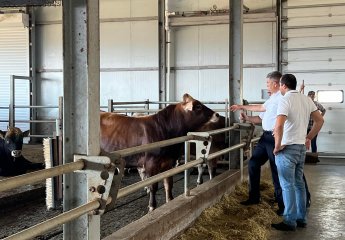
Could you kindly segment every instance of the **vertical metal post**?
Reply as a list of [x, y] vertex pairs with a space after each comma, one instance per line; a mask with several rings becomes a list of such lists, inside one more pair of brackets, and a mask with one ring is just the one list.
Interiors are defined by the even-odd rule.
[[[159, 101], [166, 101], [167, 92], [166, 81], [166, 42], [165, 21], [165, 1], [163, 0], [158, 0], [158, 27], [159, 35], [158, 33], [159, 40], [158, 38], [159, 47], [158, 51], [159, 55]], [[158, 108], [164, 108], [164, 105], [160, 104]]]
[[15, 125], [15, 84], [14, 75], [10, 75], [10, 96], [9, 113], [9, 125], [10, 127], [14, 127]]
[[[36, 35], [35, 14], [34, 7], [30, 7], [29, 14], [30, 19], [29, 22], [29, 33], [30, 49], [29, 53], [30, 57], [29, 63], [30, 61], [30, 70], [29, 74], [30, 78], [30, 105], [35, 106], [37, 105], [37, 88], [36, 67]], [[31, 108], [30, 111], [30, 119], [35, 120], [37, 120], [37, 109], [35, 108]], [[37, 124], [34, 123], [30, 123], [30, 133], [33, 135], [37, 134]], [[37, 141], [37, 138], [31, 138], [30, 141]]]
[[108, 99], [108, 112], [113, 112], [114, 110], [113, 103], [113, 99]]
[[[99, 0], [63, 0], [63, 53], [64, 59], [63, 91], [64, 95], [63, 104], [63, 133], [64, 137], [63, 142], [64, 148], [63, 157], [64, 163], [72, 162], [75, 154], [97, 156], [100, 152], [99, 136], [100, 128], [99, 110], [100, 108], [100, 67], [99, 38]], [[87, 202], [89, 197], [88, 186], [86, 175], [82, 173], [64, 174], [64, 196], [63, 205], [64, 211], [68, 211]], [[78, 240], [81, 239], [100, 239], [100, 215], [93, 215], [90, 213], [63, 225], [63, 235], [64, 239]]]
[[[230, 0], [230, 12], [229, 10], [230, 18], [230, 23], [229, 25], [230, 29], [229, 34], [230, 32], [229, 61], [229, 99], [230, 105], [237, 104], [242, 104], [242, 96], [243, 76], [242, 72], [243, 68], [243, 0]], [[237, 131], [231, 131], [229, 141], [232, 146], [240, 142], [240, 133]], [[230, 160], [234, 159], [237, 160], [231, 163], [231, 167], [238, 168], [239, 163], [239, 150], [231, 152], [231, 158]], [[230, 121], [231, 125], [236, 122], [239, 122], [239, 112], [231, 112], [230, 117]]]
[[[185, 196], [190, 196], [190, 191], [189, 186], [190, 178], [189, 171], [187, 168], [184, 172], [184, 192]], [[190, 143], [189, 141], [185, 141], [185, 153], [184, 151], [185, 159], [185, 164], [189, 162], [190, 158]]]
[[244, 176], [244, 166], [243, 159], [244, 161], [243, 154], [243, 148], [241, 148], [240, 151], [240, 172], [241, 176], [240, 179], [242, 183]]

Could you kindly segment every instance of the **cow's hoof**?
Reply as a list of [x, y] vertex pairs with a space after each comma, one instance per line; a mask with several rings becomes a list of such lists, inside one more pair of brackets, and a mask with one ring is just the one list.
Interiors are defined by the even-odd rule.
[[155, 210], [155, 208], [154, 207], [150, 207], [149, 205], [149, 212], [151, 212]]

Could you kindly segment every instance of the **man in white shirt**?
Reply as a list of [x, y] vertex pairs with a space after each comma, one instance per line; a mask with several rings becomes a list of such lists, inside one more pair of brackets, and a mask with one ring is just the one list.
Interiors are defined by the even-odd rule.
[[248, 164], [249, 178], [249, 199], [240, 203], [243, 205], [247, 205], [258, 204], [260, 201], [260, 188], [261, 166], [266, 163], [269, 158], [275, 193], [275, 199], [278, 204], [278, 208], [277, 214], [282, 215], [284, 211], [284, 204], [282, 194], [282, 190], [280, 186], [277, 169], [273, 152], [274, 146], [274, 137], [272, 135], [276, 119], [278, 102], [282, 96], [279, 90], [279, 81], [282, 75], [277, 70], [268, 74], [266, 78], [266, 84], [270, 97], [264, 104], [254, 105], [233, 105], [230, 107], [230, 111], [245, 110], [261, 112], [260, 116], [248, 116], [241, 112], [241, 119], [257, 124], [262, 122], [262, 126], [264, 131], [258, 143]]
[[[282, 188], [285, 207], [282, 223], [272, 224], [273, 228], [284, 231], [294, 231], [298, 227], [306, 227], [306, 192], [303, 177], [303, 172], [306, 150], [310, 145], [310, 141], [320, 130], [323, 124], [323, 118], [311, 99], [298, 92], [296, 89], [297, 82], [295, 76], [291, 74], [284, 74], [280, 81], [280, 91], [283, 96], [280, 100], [278, 104], [276, 124], [274, 130], [275, 146], [273, 152], [275, 156], [279, 177], [280, 184]], [[307, 135], [307, 128], [309, 121], [309, 116], [314, 120], [314, 125]]]

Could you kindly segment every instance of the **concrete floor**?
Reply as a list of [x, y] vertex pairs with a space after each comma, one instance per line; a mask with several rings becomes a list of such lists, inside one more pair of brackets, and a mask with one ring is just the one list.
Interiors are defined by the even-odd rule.
[[311, 194], [311, 206], [308, 212], [308, 223], [307, 228], [303, 229], [298, 228], [295, 232], [284, 232], [273, 230], [270, 237], [271, 240], [324, 240], [329, 239], [336, 240], [345, 239], [345, 159], [320, 158], [320, 162], [314, 165], [309, 164], [305, 165], [305, 173]]

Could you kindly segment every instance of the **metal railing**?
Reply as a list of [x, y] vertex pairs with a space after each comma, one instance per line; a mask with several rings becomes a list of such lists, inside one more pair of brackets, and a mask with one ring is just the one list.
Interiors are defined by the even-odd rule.
[[[31, 85], [32, 83], [32, 79], [31, 77], [11, 75], [10, 78], [10, 102], [9, 106], [0, 106], [0, 109], [8, 109], [8, 120], [4, 119], [0, 119], [0, 122], [8, 122], [8, 127], [14, 127], [18, 123], [30, 123], [30, 132], [36, 132], [36, 127], [32, 124], [43, 123], [55, 123], [55, 133], [49, 134], [30, 134], [29, 137], [41, 138], [46, 137], [50, 137], [61, 136], [62, 132], [62, 108], [63, 104], [62, 97], [59, 96], [58, 105], [52, 105], [48, 106], [40, 105], [15, 105], [15, 80], [28, 80]], [[37, 109], [58, 109], [58, 116], [54, 119], [36, 119], [36, 113]], [[15, 117], [16, 109], [30, 109], [31, 113], [31, 119], [23, 120], [24, 119], [18, 120]], [[30, 94], [30, 104], [32, 101], [32, 97]]]
[[[88, 175], [91, 169], [87, 168], [93, 164], [86, 164], [87, 160], [77, 160], [75, 162], [23, 175], [6, 179], [0, 181], [0, 192], [24, 185], [31, 184], [45, 179], [79, 170], [85, 171]], [[92, 211], [100, 208], [101, 202], [99, 198], [95, 198], [95, 199], [74, 209], [63, 213], [53, 218], [8, 237], [4, 239], [29, 239], [48, 231], [60, 225]], [[190, 162], [187, 162], [183, 165], [151, 177], [139, 182], [120, 189], [115, 197], [120, 198], [161, 180], [168, 177], [184, 171], [205, 161], [202, 157]], [[181, 137], [130, 148], [117, 151], [110, 153], [117, 158], [121, 158], [154, 149], [192, 140], [198, 140], [203, 141], [200, 136], [204, 136], [205, 133], [193, 133], [189, 135]], [[237, 149], [242, 149], [247, 143], [240, 143], [238, 144], [209, 155], [207, 161]], [[238, 125], [235, 126], [207, 132], [207, 135], [212, 135], [233, 130], [238, 128]], [[243, 157], [241, 159], [241, 175], [243, 175]], [[111, 196], [107, 199], [107, 204], [111, 202]], [[188, 192], [187, 188], [184, 193]], [[202, 135], [195, 135], [193, 134], [200, 134]]]

